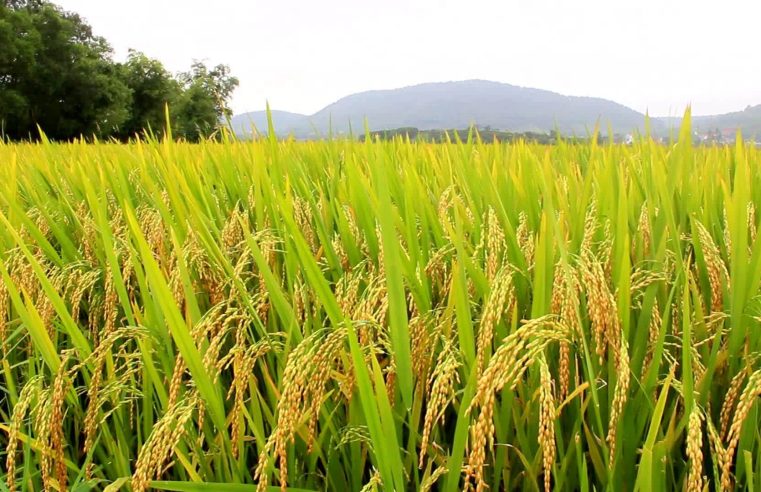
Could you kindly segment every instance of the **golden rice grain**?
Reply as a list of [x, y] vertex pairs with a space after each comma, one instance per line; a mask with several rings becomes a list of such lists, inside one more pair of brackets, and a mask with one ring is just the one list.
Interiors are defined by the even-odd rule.
[[651, 231], [650, 222], [648, 212], [647, 203], [645, 202], [641, 207], [638, 225], [638, 230], [642, 240], [642, 250], [643, 256], [651, 253], [652, 232]]
[[6, 447], [6, 482], [9, 492], [16, 492], [16, 453], [19, 441], [19, 435], [28, 411], [33, 400], [37, 398], [41, 387], [41, 377], [38, 376], [29, 380], [23, 388], [15, 405], [14, 406], [8, 433], [8, 439]]
[[8, 334], [9, 312], [9, 308], [10, 298], [8, 289], [4, 281], [0, 281], [0, 353], [4, 358], [7, 355], [6, 344]]
[[136, 492], [145, 492], [149, 487], [151, 481], [157, 477], [186, 431], [186, 426], [199, 402], [199, 397], [193, 393], [169, 407], [165, 413], [154, 425], [150, 435], [141, 448], [135, 466], [131, 482], [132, 490]]
[[490, 293], [483, 311], [479, 327], [477, 342], [477, 353], [476, 360], [478, 375], [482, 372], [487, 355], [491, 348], [494, 330], [505, 312], [509, 312], [512, 308], [514, 301], [514, 292], [512, 280], [512, 270], [509, 265], [505, 265], [500, 270], [493, 282]]
[[620, 340], [620, 347], [616, 359], [616, 382], [609, 420], [609, 426], [606, 438], [609, 448], [609, 462], [611, 467], [614, 464], [617, 446], [617, 436], [618, 426], [625, 404], [627, 400], [630, 381], [630, 373], [628, 349], [627, 343], [623, 337], [619, 336]]
[[289, 355], [283, 377], [283, 387], [277, 407], [277, 423], [260, 456], [254, 476], [258, 483], [258, 490], [264, 491], [269, 483], [266, 471], [269, 453], [273, 452], [279, 464], [281, 489], [285, 491], [288, 481], [287, 454], [286, 449], [287, 443], [294, 441], [296, 432], [303, 418], [307, 423], [307, 443], [310, 449], [314, 438], [319, 410], [323, 402], [327, 381], [346, 340], [347, 332], [346, 327], [329, 331], [318, 332], [302, 341]]
[[429, 492], [434, 486], [440, 477], [449, 472], [445, 466], [439, 466], [421, 483], [420, 488], [420, 492]]
[[619, 323], [616, 302], [608, 287], [602, 263], [589, 250], [583, 250], [580, 270], [586, 292], [587, 302], [587, 310], [593, 334], [595, 349], [601, 364], [609, 346], [618, 351], [620, 334]]
[[487, 280], [491, 282], [495, 280], [497, 272], [501, 265], [505, 247], [505, 235], [495, 211], [491, 206], [487, 212], [485, 233], [486, 237], [486, 266], [485, 271]]
[[425, 414], [423, 432], [420, 446], [419, 467], [422, 468], [427, 451], [430, 438], [434, 425], [439, 424], [443, 425], [445, 410], [454, 397], [455, 388], [459, 381], [459, 372], [460, 364], [451, 341], [445, 340], [437, 359], [435, 367], [428, 384], [426, 413]]
[[381, 490], [382, 484], [381, 476], [379, 471], [375, 470], [372, 474], [370, 479], [360, 490], [360, 492], [377, 492]]
[[711, 288], [711, 307], [712, 311], [721, 311], [723, 307], [723, 296], [724, 284], [729, 285], [729, 274], [719, 249], [708, 231], [700, 222], [696, 222], [696, 226], [703, 254]]
[[727, 444], [723, 462], [721, 468], [721, 485], [723, 490], [729, 490], [732, 486], [731, 466], [734, 460], [734, 455], [739, 442], [743, 424], [751, 409], [751, 408], [757, 397], [761, 395], [761, 369], [751, 374], [744, 389], [739, 398], [735, 412], [727, 434]]
[[701, 425], [703, 417], [696, 404], [690, 412], [686, 449], [686, 453], [690, 462], [689, 475], [687, 481], [686, 490], [689, 492], [702, 492], [703, 488], [703, 474], [702, 432]]
[[646, 352], [642, 364], [642, 371], [639, 379], [644, 379], [647, 372], [653, 359], [656, 347], [660, 336], [662, 324], [662, 320], [658, 306], [658, 303], [656, 299], [651, 309], [650, 320], [648, 327], [648, 339]]
[[739, 397], [745, 377], [748, 375], [748, 367], [746, 366], [741, 369], [732, 379], [723, 401], [720, 413], [720, 434], [723, 438], [727, 438], [733, 410], [738, 397]]
[[756, 241], [757, 236], [757, 232], [756, 211], [755, 206], [753, 202], [749, 202], [747, 206], [747, 228], [749, 232], [750, 242], [750, 248], [752, 248]]
[[552, 389], [553, 383], [546, 361], [542, 358], [539, 359], [540, 377], [540, 416], [539, 423], [538, 440], [542, 453], [544, 484], [545, 492], [551, 491], [551, 480], [552, 468], [554, 464], [556, 451], [555, 436], [555, 402]]
[[519, 223], [516, 232], [516, 238], [529, 270], [533, 269], [535, 253], [535, 235], [530, 229], [528, 223], [528, 218], [525, 212], [521, 211], [519, 214]]
[[536, 360], [550, 342], [569, 341], [569, 334], [563, 326], [553, 320], [552, 316], [546, 316], [528, 321], [506, 338], [493, 355], [487, 367], [478, 380], [476, 393], [467, 411], [471, 413], [477, 408], [481, 410], [470, 428], [469, 454], [467, 463], [464, 468], [466, 491], [475, 487], [476, 492], [483, 492], [487, 487], [483, 474], [486, 461], [486, 449], [493, 449], [495, 426], [493, 420], [496, 392], [506, 386], [513, 390], [531, 363]]
[[[580, 292], [581, 288], [576, 270], [566, 263], [560, 261], [555, 268], [552, 291], [551, 312], [559, 316], [559, 321], [572, 333], [576, 335], [581, 333], [581, 327], [579, 323], [578, 310]], [[563, 400], [567, 395], [570, 382], [571, 348], [569, 343], [561, 342], [559, 352], [559, 384], [558, 399]]]

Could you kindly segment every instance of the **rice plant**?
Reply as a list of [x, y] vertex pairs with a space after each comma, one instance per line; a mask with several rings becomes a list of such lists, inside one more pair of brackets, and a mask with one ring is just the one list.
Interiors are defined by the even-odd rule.
[[735, 146], [694, 148], [687, 114], [679, 138], [664, 146], [644, 136], [630, 146], [562, 141], [551, 147], [528, 143], [482, 143], [474, 131], [468, 139], [436, 144], [406, 140], [224, 141], [190, 144], [147, 139], [129, 144], [79, 143], [0, 144], [0, 456], [3, 490], [172, 490], [176, 491], [301, 490], [728, 490], [761, 488], [761, 416], [756, 401], [761, 392], [761, 256], [756, 209], [761, 203], [761, 151], [738, 138]]

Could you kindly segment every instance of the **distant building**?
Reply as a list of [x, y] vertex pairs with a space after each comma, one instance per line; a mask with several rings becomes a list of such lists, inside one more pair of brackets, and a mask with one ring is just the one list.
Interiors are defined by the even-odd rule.
[[737, 128], [726, 128], [721, 130], [720, 135], [721, 133], [721, 139], [722, 143], [732, 143], [736, 140]]
[[725, 128], [721, 129], [717, 128], [712, 128], [714, 129], [702, 130], [695, 133], [698, 143], [709, 145], [712, 144], [733, 144], [735, 141], [738, 128]]

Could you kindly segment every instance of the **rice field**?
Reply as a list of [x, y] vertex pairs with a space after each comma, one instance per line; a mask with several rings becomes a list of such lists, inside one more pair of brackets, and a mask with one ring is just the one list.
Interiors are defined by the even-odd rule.
[[526, 143], [483, 143], [476, 137], [439, 144], [406, 141], [228, 141], [190, 144], [148, 140], [134, 143], [0, 144], [0, 457], [3, 491], [57, 491], [432, 490], [761, 490], [761, 417], [756, 399], [761, 393], [761, 243], [756, 241], [761, 190], [761, 150], [741, 142], [729, 147], [692, 147], [688, 123], [674, 142], [665, 146], [643, 137], [630, 146], [562, 141], [552, 147]]

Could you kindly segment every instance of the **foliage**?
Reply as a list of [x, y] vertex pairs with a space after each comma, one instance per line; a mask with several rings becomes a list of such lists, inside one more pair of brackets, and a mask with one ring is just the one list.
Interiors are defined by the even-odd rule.
[[126, 63], [121, 66], [121, 78], [131, 92], [130, 117], [119, 127], [119, 137], [124, 138], [129, 138], [141, 133], [146, 129], [150, 129], [160, 134], [166, 124], [165, 107], [174, 107], [181, 95], [181, 87], [179, 83], [164, 67], [160, 61], [148, 57], [143, 53], [130, 50]]
[[0, 5], [0, 136], [14, 140], [39, 138], [39, 127], [53, 140], [68, 140], [80, 137], [107, 137], [130, 138], [148, 128], [160, 133], [165, 125], [165, 107], [177, 103], [176, 127], [192, 129], [182, 133], [194, 141], [215, 131], [220, 117], [228, 113], [227, 102], [238, 83], [224, 64], [208, 70], [201, 62], [195, 62], [189, 80], [185, 74], [176, 79], [167, 72], [159, 61], [150, 59], [143, 54], [132, 51], [124, 65], [113, 62], [111, 48], [105, 39], [94, 34], [90, 26], [78, 15], [64, 10], [49, 1], [14, 0]]
[[0, 7], [0, 75], [0, 117], [4, 134], [11, 138], [27, 138], [38, 133], [37, 126], [44, 128], [54, 138], [69, 139], [83, 134], [101, 136], [109, 134], [126, 119], [129, 91], [116, 75], [116, 68], [110, 60], [110, 48], [104, 39], [94, 35], [88, 25], [77, 15], [63, 11], [54, 5], [44, 2], [18, 2]]
[[232, 115], [231, 109], [227, 106], [227, 102], [238, 85], [238, 79], [230, 75], [229, 68], [223, 65], [218, 65], [210, 70], [202, 62], [195, 62], [190, 71], [180, 74], [179, 80], [184, 90], [178, 102], [176, 116], [178, 123], [176, 127], [178, 133], [190, 141], [196, 141], [205, 136], [209, 136], [218, 128], [220, 120], [229, 120]]

